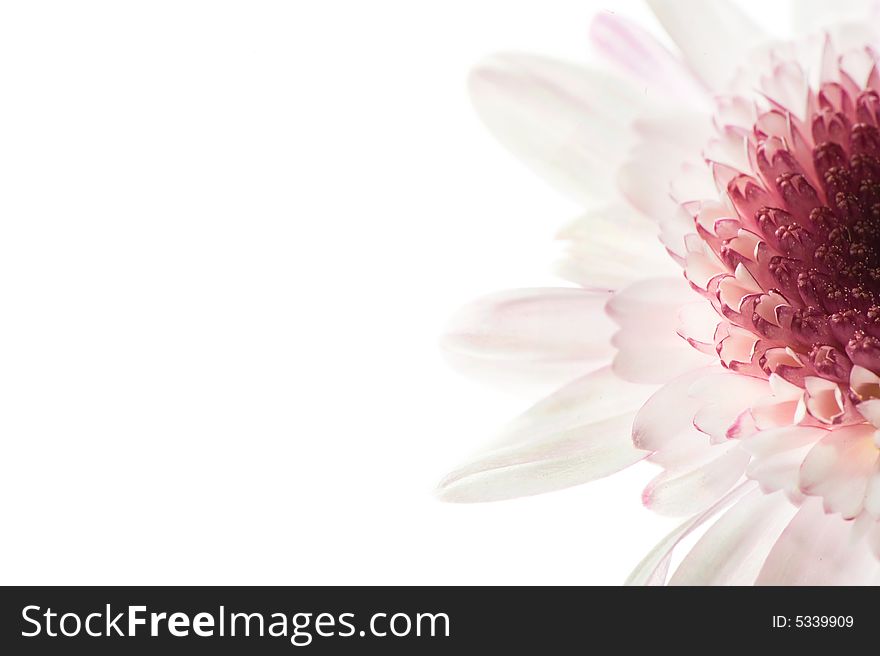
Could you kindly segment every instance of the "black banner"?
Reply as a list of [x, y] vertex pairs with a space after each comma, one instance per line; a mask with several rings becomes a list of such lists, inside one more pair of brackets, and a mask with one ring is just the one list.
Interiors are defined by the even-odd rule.
[[471, 653], [477, 649], [543, 653], [606, 652], [608, 644], [626, 651], [636, 646], [687, 653], [706, 653], [740, 647], [748, 653], [766, 653], [766, 649], [804, 644], [831, 648], [871, 645], [876, 633], [876, 588], [751, 588], [349, 587], [9, 587], [0, 591], [0, 654], [86, 653], [91, 654], [155, 653], [342, 654], [348, 653], [419, 654]]

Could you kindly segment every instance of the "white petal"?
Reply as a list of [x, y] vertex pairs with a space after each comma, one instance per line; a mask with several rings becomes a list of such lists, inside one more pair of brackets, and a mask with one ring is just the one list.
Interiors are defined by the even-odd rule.
[[503, 291], [484, 297], [465, 306], [453, 317], [440, 344], [454, 366], [473, 373], [489, 370], [501, 371], [504, 375], [520, 374], [565, 382], [608, 361], [613, 353], [611, 338], [614, 327], [604, 312], [604, 305], [610, 297], [608, 293], [572, 288], [537, 288]]
[[680, 204], [717, 198], [717, 189], [709, 167], [702, 163], [698, 164], [686, 162], [672, 179], [671, 188], [671, 195]]
[[717, 365], [696, 369], [663, 385], [640, 409], [633, 423], [633, 440], [636, 447], [653, 452], [648, 459], [673, 473], [690, 472], [717, 459], [729, 449], [739, 445], [739, 440], [726, 440], [721, 444], [712, 444], [708, 436], [696, 428], [694, 418], [705, 404], [712, 402], [711, 398], [692, 396], [694, 390], [701, 393], [718, 386], [713, 382], [702, 384], [703, 379], [713, 380], [720, 376], [735, 378], [740, 376], [725, 370]]
[[683, 207], [678, 206], [673, 213], [662, 217], [658, 220], [661, 231], [661, 241], [668, 251], [682, 267], [686, 264], [688, 255], [687, 241], [695, 231], [693, 219], [688, 214]]
[[651, 481], [643, 493], [643, 501], [646, 507], [662, 515], [684, 515], [696, 513], [708, 507], [719, 499], [742, 478], [749, 460], [749, 455], [734, 442], [712, 447], [715, 458], [686, 470], [667, 470]]
[[857, 394], [859, 398], [864, 399], [880, 398], [880, 377], [869, 370], [859, 365], [854, 365], [850, 373], [850, 388]]
[[569, 253], [561, 273], [565, 278], [586, 288], [594, 289], [617, 290], [645, 277], [674, 275], [677, 267], [660, 243], [657, 225], [637, 214], [632, 208], [622, 205], [613, 205], [587, 213], [573, 222], [560, 232], [558, 237], [569, 241]]
[[635, 91], [620, 80], [568, 63], [526, 55], [504, 54], [490, 58], [473, 70], [469, 85], [473, 101], [480, 116], [498, 139], [543, 177], [579, 202], [588, 204], [611, 195], [614, 170], [625, 155], [631, 139], [629, 123], [644, 104]]
[[717, 514], [755, 488], [755, 484], [746, 482], [733, 490], [709, 509], [685, 522], [673, 531], [654, 547], [632, 572], [626, 581], [626, 585], [663, 585], [665, 580], [675, 547], [693, 531], [706, 522], [714, 518]]
[[870, 477], [866, 492], [864, 505], [867, 512], [876, 519], [880, 519], [880, 466], [872, 472]]
[[707, 365], [718, 359], [695, 349], [673, 331], [671, 335], [667, 332], [646, 335], [640, 330], [623, 329], [614, 335], [612, 342], [619, 349], [613, 360], [614, 371], [627, 381], [647, 383], [661, 383], [693, 369]]
[[678, 334], [685, 339], [693, 346], [707, 349], [709, 353], [714, 350], [714, 336], [721, 318], [712, 305], [704, 300], [700, 300], [682, 306], [678, 315], [679, 321]]
[[713, 358], [696, 350], [678, 334], [680, 308], [697, 297], [682, 278], [656, 278], [638, 282], [616, 293], [608, 302], [607, 312], [621, 328], [612, 340], [618, 351], [613, 363], [614, 371], [623, 378], [636, 382], [656, 383], [670, 380], [688, 371], [712, 362]]
[[876, 428], [880, 426], [880, 399], [870, 399], [861, 403], [857, 404], [857, 408], [861, 415]]
[[702, 445], [709, 441], [693, 428], [693, 417], [700, 407], [701, 401], [689, 396], [689, 391], [694, 381], [717, 369], [705, 367], [693, 370], [665, 384], [653, 394], [639, 410], [633, 425], [633, 440], [638, 448], [653, 452], [662, 452], [668, 450], [681, 450], [676, 446], [679, 441], [691, 442], [694, 435]]
[[639, 80], [645, 87], [646, 93], [676, 104], [686, 102], [691, 105], [705, 105], [708, 100], [707, 91], [678, 59], [652, 35], [633, 22], [611, 12], [602, 12], [595, 17], [590, 30], [590, 39], [598, 51]]
[[677, 204], [671, 196], [670, 181], [665, 175], [669, 171], [660, 172], [661, 167], [652, 160], [652, 155], [645, 153], [643, 148], [633, 152], [632, 158], [623, 164], [618, 172], [617, 185], [623, 197], [644, 215], [659, 222], [662, 218], [675, 214]]
[[869, 549], [878, 560], [880, 560], [880, 522], [874, 521], [866, 538]]
[[793, 496], [799, 493], [799, 470], [809, 450], [828, 432], [823, 429], [811, 427], [787, 426], [759, 432], [742, 440], [743, 448], [754, 456], [747, 469], [747, 475], [758, 482], [765, 492], [781, 490]]
[[743, 61], [748, 50], [764, 40], [765, 36], [762, 30], [732, 3], [724, 0], [647, 0], [649, 5], [663, 26], [683, 53], [688, 63], [710, 88], [717, 89], [728, 83], [734, 72], [736, 63]]
[[700, 539], [684, 559], [669, 581], [669, 585], [752, 585], [765, 561], [770, 550], [795, 513], [797, 508], [781, 495], [768, 495], [759, 490], [755, 490], [742, 499], [720, 518]]
[[[674, 197], [673, 181], [677, 178], [684, 162], [701, 152], [704, 143], [696, 144], [690, 151], [686, 151], [680, 146], [673, 146], [656, 134], [642, 134], [642, 141], [632, 149], [626, 161], [621, 167], [617, 176], [617, 184], [622, 195], [636, 208], [646, 216], [660, 223], [665, 217], [674, 215], [678, 203]], [[688, 226], [693, 229], [693, 222], [688, 220]], [[691, 134], [699, 131], [693, 128]], [[672, 130], [672, 125], [666, 128]], [[682, 140], [687, 138], [681, 135]]]
[[693, 419], [697, 428], [713, 438], [714, 442], [722, 442], [730, 437], [729, 432], [743, 413], [747, 412], [757, 399], [770, 393], [770, 387], [766, 380], [743, 375], [726, 372], [703, 377], [696, 381], [689, 391], [689, 395], [702, 401], [702, 406]]
[[815, 499], [807, 499], [782, 534], [771, 551], [756, 581], [757, 585], [871, 585], [880, 580], [880, 564], [874, 559], [865, 543], [860, 541], [853, 533], [853, 522], [844, 521], [838, 515], [825, 515], [821, 502]]
[[792, 4], [793, 22], [796, 30], [803, 34], [809, 34], [826, 30], [830, 24], [837, 22], [846, 22], [865, 23], [878, 20], [878, 4], [876, 0], [835, 0], [831, 3], [827, 0], [798, 0]]
[[[617, 183], [622, 195], [636, 208], [646, 216], [661, 223], [668, 217], [676, 215], [677, 203], [673, 198], [672, 180], [678, 177], [684, 163], [688, 162], [705, 171], [706, 167], [699, 155], [713, 131], [708, 115], [678, 110], [673, 113], [653, 112], [648, 116], [640, 117], [634, 125], [639, 140], [618, 172]], [[693, 223], [688, 216], [684, 222], [689, 230], [693, 231]]]
[[806, 407], [803, 400], [804, 390], [783, 379], [775, 373], [770, 375], [768, 383], [773, 393], [754, 402], [751, 409], [752, 415], [759, 430], [768, 430], [776, 428], [783, 428], [799, 423], [806, 417]]
[[876, 468], [878, 460], [878, 450], [874, 440], [876, 430], [869, 423], [829, 430], [807, 455], [801, 468], [799, 482], [804, 493], [821, 497], [825, 508], [828, 512], [839, 513], [845, 518], [850, 519], [858, 515], [863, 509], [869, 479]]
[[670, 326], [674, 329], [678, 324], [678, 310], [682, 305], [698, 298], [681, 277], [659, 278], [641, 281], [613, 295], [607, 306], [608, 313], [621, 327], [653, 321], [663, 322], [659, 328]]
[[632, 420], [636, 410], [653, 390], [650, 386], [633, 385], [619, 380], [606, 367], [570, 384], [536, 405], [513, 423], [495, 446], [465, 466], [454, 471], [441, 482], [438, 493], [443, 500], [462, 502], [492, 501], [543, 493], [587, 482], [611, 474], [643, 458], [647, 453], [636, 449], [631, 442]]
[[614, 473], [642, 459], [644, 455], [634, 450], [627, 440], [633, 417], [632, 413], [554, 435], [552, 439], [528, 448], [519, 448], [496, 452], [454, 472], [441, 483], [439, 494], [443, 500], [457, 502], [479, 502], [496, 501], [544, 493], [582, 484]]
[[804, 379], [806, 391], [805, 400], [807, 409], [812, 416], [824, 423], [831, 424], [845, 412], [843, 396], [839, 386], [835, 383], [818, 377], [809, 376]]

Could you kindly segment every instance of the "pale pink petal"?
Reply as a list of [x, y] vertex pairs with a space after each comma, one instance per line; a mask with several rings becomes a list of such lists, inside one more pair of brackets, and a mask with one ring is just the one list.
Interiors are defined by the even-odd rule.
[[533, 446], [499, 450], [453, 472], [441, 482], [438, 494], [442, 500], [454, 502], [479, 502], [496, 501], [544, 493], [582, 484], [614, 473], [642, 459], [644, 455], [634, 450], [627, 439], [633, 415], [632, 413], [569, 430]]
[[855, 364], [850, 373], [850, 388], [857, 394], [860, 399], [865, 400], [875, 398], [880, 398], [880, 377], [864, 367]]
[[837, 384], [821, 378], [811, 376], [804, 379], [807, 394], [804, 396], [807, 410], [813, 417], [826, 424], [831, 424], [844, 414], [844, 402], [841, 390]]
[[804, 68], [794, 61], [787, 61], [776, 66], [770, 75], [761, 76], [761, 88], [767, 98], [779, 107], [783, 107], [792, 112], [796, 117], [802, 118], [806, 117], [808, 94], [808, 82]]
[[866, 512], [876, 519], [880, 519], [880, 462], [873, 472], [871, 472], [865, 496], [864, 505]]
[[[641, 117], [632, 125], [639, 141], [631, 150], [627, 159], [618, 172], [617, 183], [622, 194], [631, 204], [646, 216], [662, 224], [679, 211], [674, 199], [672, 179], [681, 171], [684, 164], [689, 163], [685, 170], [692, 172], [699, 179], [705, 180], [704, 166], [699, 156], [705, 142], [712, 134], [712, 126], [707, 114], [680, 110], [673, 112], [653, 111], [648, 115]], [[685, 227], [693, 232], [693, 222], [688, 217]]]
[[852, 532], [853, 524], [835, 515], [826, 515], [818, 499], [807, 499], [772, 549], [756, 581], [757, 585], [871, 585], [880, 581], [880, 563], [872, 556], [869, 547]]
[[796, 29], [803, 34], [810, 34], [827, 30], [830, 24], [843, 22], [866, 23], [880, 18], [880, 4], [875, 0], [835, 0], [831, 3], [827, 0], [798, 0], [791, 4], [793, 15], [793, 22]]
[[701, 407], [694, 417], [694, 423], [697, 428], [711, 437], [716, 442], [722, 442], [730, 437], [730, 431], [742, 414], [748, 411], [755, 401], [770, 392], [770, 387], [766, 380], [732, 373], [720, 373], [710, 376], [706, 376], [696, 381], [688, 392], [690, 396], [702, 401]]
[[686, 263], [688, 254], [687, 241], [694, 233], [694, 227], [692, 218], [681, 206], [676, 206], [675, 211], [658, 219], [661, 232], [660, 237], [661, 242], [675, 261], [683, 267]]
[[591, 211], [570, 224], [559, 233], [558, 237], [569, 242], [568, 255], [561, 270], [563, 277], [586, 288], [594, 289], [617, 290], [645, 277], [674, 275], [678, 268], [660, 246], [657, 225], [641, 216], [628, 206], [618, 204]]
[[736, 64], [744, 59], [748, 49], [765, 39], [763, 30], [746, 16], [742, 11], [731, 2], [723, 0], [648, 0], [649, 5], [663, 26], [683, 53], [689, 65], [710, 88], [718, 89], [728, 82], [734, 73]]
[[625, 155], [632, 138], [628, 125], [645, 104], [636, 91], [620, 80], [573, 64], [521, 54], [502, 54], [489, 59], [475, 69], [470, 78], [470, 91], [478, 113], [496, 137], [550, 183], [579, 202], [587, 204], [612, 195], [614, 169]]
[[679, 326], [676, 332], [693, 346], [706, 353], [710, 354], [714, 353], [714, 337], [721, 319], [719, 315], [711, 305], [703, 300], [681, 306], [679, 313]]
[[750, 131], [757, 118], [756, 107], [754, 102], [740, 95], [724, 95], [716, 98], [714, 120], [718, 128], [727, 127], [736, 127]]
[[866, 537], [868, 547], [873, 555], [880, 561], [880, 522], [874, 521]]
[[755, 488], [755, 483], [747, 482], [734, 489], [710, 508], [686, 521], [668, 535], [652, 549], [627, 578], [626, 585], [664, 585], [675, 547], [692, 532], [708, 521], [716, 517], [719, 513]]
[[670, 187], [673, 198], [681, 204], [697, 201], [701, 201], [715, 197], [717, 193], [713, 177], [709, 169], [701, 163], [685, 162], [674, 176]]
[[674, 447], [675, 442], [683, 439], [689, 443], [694, 436], [703, 445], [709, 441], [697, 434], [693, 426], [693, 417], [702, 402], [689, 396], [688, 392], [694, 381], [715, 370], [707, 367], [693, 370], [667, 383], [654, 393], [639, 410], [633, 425], [633, 441], [638, 448], [653, 452], [663, 451]]
[[[722, 480], [705, 482], [699, 477], [710, 475], [709, 471], [716, 471], [719, 477], [734, 482], [741, 476], [746, 458], [741, 455], [732, 456], [727, 460], [722, 460], [729, 450], [737, 448], [738, 442], [730, 439], [723, 445], [713, 445], [705, 434], [697, 430], [692, 419], [706, 401], [688, 396], [694, 382], [723, 370], [717, 366], [697, 369], [667, 383], [653, 394], [639, 411], [633, 423], [633, 442], [638, 448], [651, 451], [650, 461], [663, 467], [664, 471], [645, 491], [643, 499], [651, 508], [679, 514], [688, 502], [689, 486], [693, 486], [696, 492], [705, 489], [710, 493], [726, 485]], [[695, 505], [703, 504], [706, 494], [700, 497], [694, 496]], [[677, 498], [681, 492], [682, 500]]]
[[616, 293], [609, 301], [606, 307], [608, 313], [621, 328], [614, 336], [613, 343], [619, 349], [612, 364], [616, 373], [627, 380], [649, 383], [665, 382], [693, 369], [711, 363], [713, 358], [696, 350], [676, 333], [679, 323], [679, 308], [695, 299], [693, 293], [682, 278], [658, 278], [638, 282]]
[[595, 17], [590, 30], [590, 38], [595, 47], [605, 56], [639, 80], [652, 95], [677, 104], [685, 100], [691, 105], [704, 106], [708, 103], [707, 91], [672, 53], [655, 39], [652, 35], [631, 21], [611, 12], [602, 12]]
[[739, 171], [748, 171], [750, 165], [747, 146], [748, 138], [737, 128], [726, 126], [714, 138], [710, 139], [703, 151], [704, 158], [713, 162], [723, 164]]
[[669, 585], [750, 585], [754, 582], [772, 547], [795, 513], [797, 508], [780, 495], [768, 495], [759, 490], [755, 490], [743, 498], [710, 527], [686, 556], [669, 581]]
[[667, 470], [651, 481], [644, 491], [642, 497], [645, 506], [661, 515], [686, 515], [698, 512], [708, 507], [720, 498], [743, 477], [749, 458], [748, 454], [734, 443], [713, 447], [715, 457], [707, 462], [686, 470]]
[[[655, 327], [660, 328], [668, 326], [675, 328], [678, 324], [678, 308], [694, 300], [694, 293], [680, 276], [671, 278], [658, 278], [638, 282], [613, 295], [607, 304], [606, 311], [619, 325], [624, 326], [652, 320], [660, 320], [665, 323]], [[673, 311], [665, 306], [675, 306]]]
[[[714, 134], [712, 121], [709, 115], [698, 108], [678, 107], [673, 110], [658, 108], [639, 116], [632, 124], [632, 128], [638, 136], [640, 145], [648, 148], [660, 158], [663, 151], [667, 164], [675, 164], [683, 162], [704, 163], [699, 153], [708, 139]], [[668, 178], [670, 171], [663, 171]]]
[[515, 421], [495, 445], [468, 464], [452, 472], [440, 483], [438, 494], [443, 500], [458, 502], [494, 501], [542, 493], [584, 483], [611, 474], [636, 462], [648, 454], [633, 447], [631, 440], [632, 421], [636, 410], [652, 391], [653, 387], [630, 384], [617, 379], [606, 367], [570, 384], [536, 405]]
[[453, 365], [468, 372], [479, 374], [484, 371], [499, 371], [506, 375], [517, 374], [564, 382], [608, 361], [614, 352], [610, 342], [614, 327], [602, 309], [610, 297], [607, 292], [597, 292], [574, 288], [536, 288], [504, 291], [481, 298], [464, 307], [453, 317], [441, 342], [442, 347]]
[[878, 450], [874, 439], [876, 431], [872, 425], [860, 424], [830, 431], [810, 450], [801, 467], [799, 483], [803, 492], [821, 497], [826, 511], [839, 514], [848, 519], [856, 517], [863, 509], [869, 479], [875, 470], [878, 462]]
[[612, 343], [619, 349], [613, 360], [614, 371], [625, 380], [646, 383], [661, 383], [693, 369], [704, 366], [718, 359], [713, 355], [708, 355], [695, 349], [674, 332], [649, 335], [645, 335], [642, 331], [624, 328], [614, 335]]
[[[624, 198], [645, 216], [659, 221], [677, 212], [677, 204], [671, 194], [670, 182], [663, 170], [671, 158], [658, 157], [657, 154], [646, 150], [644, 146], [639, 146], [632, 154], [630, 159], [622, 164], [617, 175], [617, 186]], [[687, 226], [692, 229], [692, 225]]]
[[875, 398], [859, 403], [856, 407], [861, 415], [876, 428], [880, 428], [880, 399]]
[[785, 380], [776, 374], [771, 374], [768, 381], [772, 391], [770, 395], [754, 402], [751, 407], [751, 413], [759, 430], [767, 430], [783, 427], [799, 423], [806, 416], [806, 407], [803, 401], [804, 390]]
[[819, 440], [827, 434], [826, 429], [798, 426], [787, 426], [779, 428], [761, 431], [742, 440], [743, 448], [753, 456], [747, 468], [747, 475], [758, 482], [766, 493], [781, 490], [790, 496], [799, 496], [799, 476], [800, 468], [806, 455]]
[[527, 443], [543, 434], [565, 431], [571, 428], [614, 417], [620, 414], [638, 411], [657, 390], [657, 386], [629, 383], [616, 376], [609, 367], [602, 367], [562, 387], [534, 405], [527, 411], [509, 423], [499, 441], [493, 447], [506, 447], [520, 442]]
[[685, 268], [687, 280], [697, 288], [703, 290], [707, 289], [712, 281], [727, 273], [726, 268], [716, 255], [707, 249], [701, 250], [690, 250], [687, 254], [685, 261]]

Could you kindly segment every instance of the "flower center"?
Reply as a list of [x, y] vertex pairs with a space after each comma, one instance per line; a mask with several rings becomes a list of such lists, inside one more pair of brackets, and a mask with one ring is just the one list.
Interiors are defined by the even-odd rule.
[[[808, 95], [807, 118], [802, 120], [778, 105], [758, 117], [750, 133], [733, 136], [746, 144], [749, 173], [723, 165], [713, 165], [716, 182], [725, 190], [738, 218], [732, 219], [723, 210], [701, 207], [696, 219], [698, 233], [728, 273], [712, 279], [704, 290], [730, 325], [716, 336], [716, 349], [730, 367], [759, 367], [765, 376], [773, 372], [802, 387], [805, 376], [816, 376], [839, 383], [847, 383], [854, 364], [880, 373], [880, 129], [880, 97], [875, 89], [833, 82]], [[753, 336], [748, 357], [732, 357], [731, 352], [742, 349], [742, 330]]]

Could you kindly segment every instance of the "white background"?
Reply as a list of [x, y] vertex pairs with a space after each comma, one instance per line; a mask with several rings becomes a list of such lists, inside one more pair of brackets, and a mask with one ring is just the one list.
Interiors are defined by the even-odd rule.
[[[640, 489], [656, 471], [644, 464], [607, 480], [550, 495], [487, 505], [444, 505], [431, 496], [436, 481], [536, 398], [495, 391], [449, 371], [435, 346], [445, 320], [463, 302], [494, 289], [552, 284], [553, 234], [579, 211], [531, 175], [488, 137], [469, 106], [463, 83], [469, 66], [491, 51], [513, 49], [586, 60], [588, 20], [602, 3], [585, 1], [350, 2], [5, 3], [0, 10], [0, 362], [0, 512], [2, 516], [2, 583], [261, 584], [617, 583], [675, 523], [641, 508]], [[637, 2], [614, 2], [615, 11], [646, 17]]]

